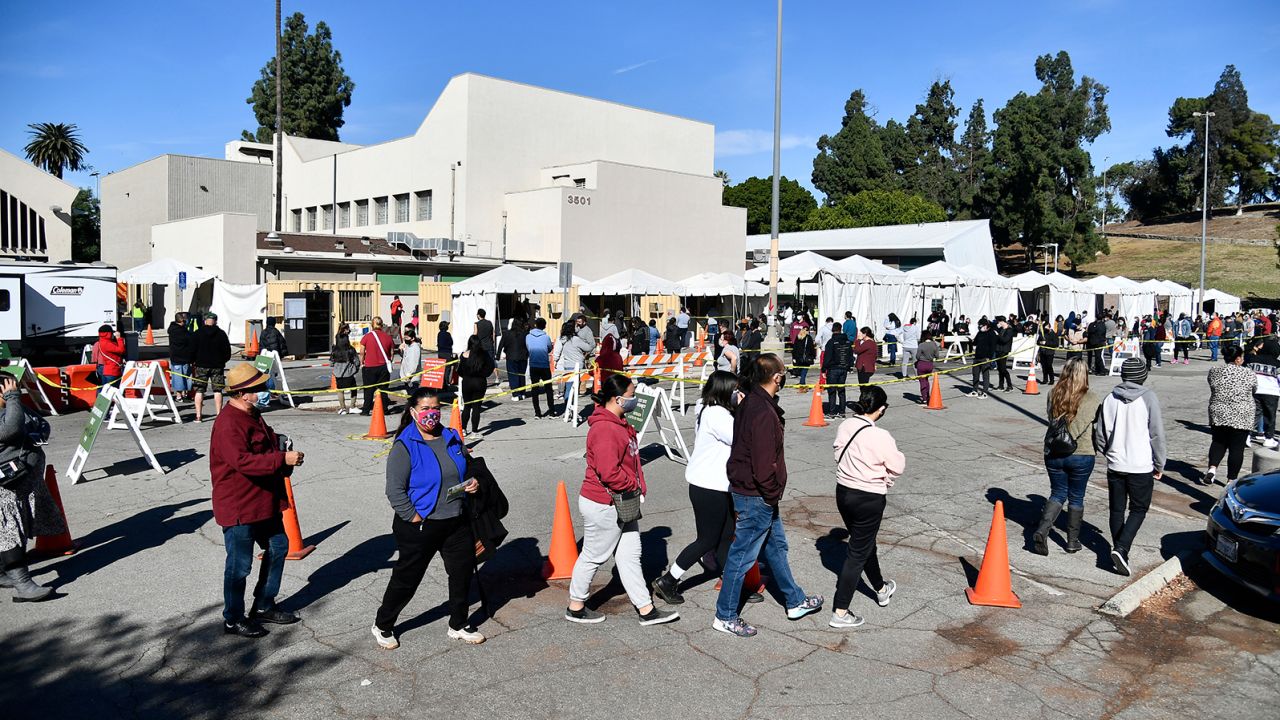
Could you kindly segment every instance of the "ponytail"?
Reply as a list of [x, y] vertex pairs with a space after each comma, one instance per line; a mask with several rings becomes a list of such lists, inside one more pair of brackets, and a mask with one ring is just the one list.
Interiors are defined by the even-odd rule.
[[853, 404], [855, 412], [862, 415], [869, 415], [887, 406], [887, 395], [881, 386], [869, 386], [862, 389], [859, 399]]

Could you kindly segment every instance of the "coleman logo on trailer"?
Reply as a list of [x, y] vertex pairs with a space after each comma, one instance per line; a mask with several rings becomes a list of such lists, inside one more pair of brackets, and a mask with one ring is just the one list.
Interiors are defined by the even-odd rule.
[[53, 286], [51, 290], [51, 295], [58, 296], [81, 296], [84, 292], [84, 286]]

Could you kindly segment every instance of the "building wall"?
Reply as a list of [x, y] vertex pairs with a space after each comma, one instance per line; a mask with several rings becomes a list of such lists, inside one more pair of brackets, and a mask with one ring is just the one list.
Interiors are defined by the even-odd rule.
[[167, 220], [178, 220], [205, 216], [215, 213], [249, 213], [256, 217], [255, 230], [270, 230], [272, 225], [272, 171], [270, 166], [209, 158], [169, 155]]
[[[255, 282], [254, 249], [258, 217], [252, 214], [220, 213], [212, 215], [158, 224], [151, 228], [151, 257], [146, 262], [154, 259], [171, 258], [211, 273], [226, 282], [234, 284], [251, 284]], [[152, 321], [163, 327], [177, 310], [190, 309], [195, 287], [190, 286], [183, 294], [182, 302], [178, 302], [178, 290], [175, 282], [164, 288], [163, 318], [158, 311]]]
[[[8, 205], [0, 210], [0, 223], [8, 227], [0, 227], [0, 257], [23, 257], [55, 263], [71, 260], [71, 206], [78, 192], [76, 187], [7, 152], [0, 151], [0, 198]], [[52, 206], [60, 206], [61, 212], [53, 212]]]
[[101, 177], [101, 254], [103, 261], [122, 269], [129, 269], [150, 261], [152, 257], [150, 243], [152, 226], [170, 220], [168, 213], [168, 156], [159, 157]]

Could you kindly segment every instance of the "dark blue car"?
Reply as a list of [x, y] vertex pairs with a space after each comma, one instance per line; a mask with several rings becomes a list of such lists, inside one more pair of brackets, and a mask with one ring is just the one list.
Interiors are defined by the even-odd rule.
[[1249, 589], [1274, 601], [1280, 601], [1280, 469], [1245, 476], [1228, 485], [1223, 496], [1210, 511], [1206, 533], [1207, 549], [1202, 556], [1220, 572]]

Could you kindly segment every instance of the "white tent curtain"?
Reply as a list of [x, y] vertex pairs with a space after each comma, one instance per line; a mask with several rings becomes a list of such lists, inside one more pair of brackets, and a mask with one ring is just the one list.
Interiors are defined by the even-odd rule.
[[497, 293], [489, 293], [485, 292], [455, 296], [452, 300], [452, 308], [449, 331], [453, 338], [455, 351], [461, 353], [465, 348], [467, 339], [471, 336], [476, 318], [477, 311], [483, 308], [486, 312], [486, 318], [498, 326], [499, 320], [495, 317], [496, 309]]
[[859, 326], [871, 327], [881, 336], [881, 322], [891, 312], [897, 314], [904, 322], [914, 313], [918, 313], [920, 305], [916, 288], [899, 279], [887, 278], [875, 279], [865, 276], [839, 275], [824, 271], [819, 278], [818, 289], [820, 321], [830, 316], [834, 320], [842, 320], [845, 312], [852, 312]]
[[1237, 296], [1232, 295], [1215, 289], [1207, 289], [1203, 298], [1207, 301], [1214, 301], [1214, 311], [1220, 314], [1225, 314], [1239, 312], [1241, 307], [1241, 299]]
[[215, 278], [210, 310], [218, 316], [218, 324], [225, 330], [232, 344], [242, 344], [246, 342], [245, 325], [246, 320], [261, 320], [265, 317], [267, 301], [267, 286], [263, 284], [252, 284], [246, 285], [230, 284]]

